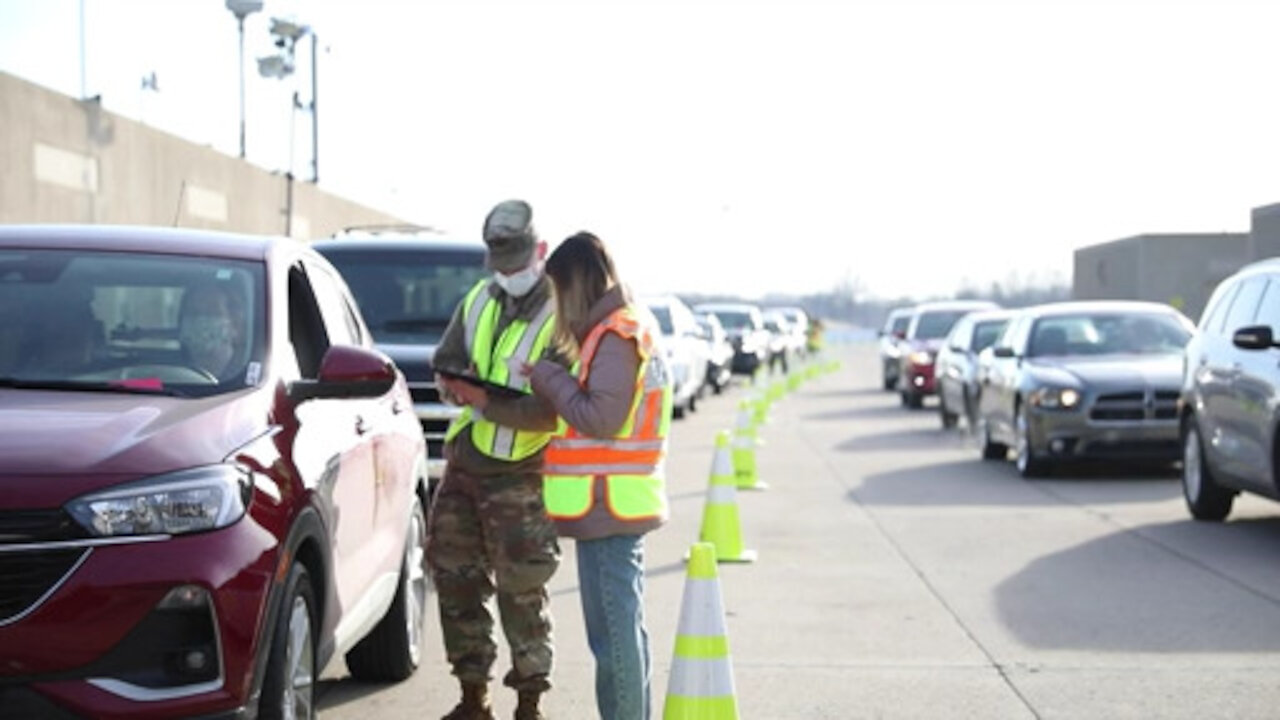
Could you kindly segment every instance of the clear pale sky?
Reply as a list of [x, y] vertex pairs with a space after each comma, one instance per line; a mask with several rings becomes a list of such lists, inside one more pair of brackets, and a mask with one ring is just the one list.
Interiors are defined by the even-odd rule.
[[[1280, 3], [1236, 0], [807, 1], [689, 0], [567, 2], [266, 0], [266, 8], [246, 21], [248, 161], [271, 170], [289, 165], [289, 97], [295, 82], [307, 101], [309, 47], [302, 43], [298, 74], [286, 82], [258, 77], [255, 58], [271, 51], [268, 18], [288, 15], [315, 27], [323, 51], [319, 60], [320, 186], [415, 221], [474, 237], [490, 204], [515, 195], [532, 201], [538, 228], [552, 243], [578, 229], [592, 229], [609, 243], [630, 283], [647, 292], [808, 293], [849, 283], [868, 296], [945, 295], [969, 284], [1032, 278], [1069, 282], [1073, 249], [1146, 232], [1244, 232], [1251, 208], [1280, 201]], [[84, 0], [84, 70], [81, 76], [80, 0], [0, 0], [0, 69], [74, 96], [102, 94], [106, 108], [230, 154], [238, 153], [237, 24], [222, 0]], [[310, 174], [309, 118], [298, 113], [293, 168], [301, 178]], [[156, 72], [159, 92], [141, 89], [141, 77]]]

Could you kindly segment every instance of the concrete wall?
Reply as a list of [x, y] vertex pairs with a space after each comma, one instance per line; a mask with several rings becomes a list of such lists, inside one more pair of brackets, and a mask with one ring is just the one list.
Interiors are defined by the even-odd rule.
[[1073, 259], [1073, 298], [1083, 300], [1130, 298], [1136, 293], [1139, 285], [1138, 277], [1139, 245], [1135, 238], [1126, 238], [1082, 248], [1075, 251]]
[[1134, 299], [1164, 302], [1178, 308], [1193, 320], [1197, 320], [1216, 284], [1250, 260], [1251, 235], [1247, 233], [1218, 233], [1214, 234], [1145, 234], [1079, 249], [1074, 254], [1073, 297], [1077, 299]]
[[182, 226], [265, 234], [288, 234], [303, 239], [321, 238], [349, 225], [404, 222], [392, 215], [328, 194], [310, 183], [293, 181], [280, 174], [267, 172], [238, 158], [190, 142], [102, 110], [97, 102], [77, 100], [0, 72], [0, 223], [66, 222]]
[[1249, 233], [1220, 233], [1209, 234], [1144, 235], [1141, 250], [1140, 294], [1145, 298], [1159, 299], [1177, 307], [1193, 320], [1198, 320], [1211, 294], [1219, 283], [1249, 261], [1248, 249]]

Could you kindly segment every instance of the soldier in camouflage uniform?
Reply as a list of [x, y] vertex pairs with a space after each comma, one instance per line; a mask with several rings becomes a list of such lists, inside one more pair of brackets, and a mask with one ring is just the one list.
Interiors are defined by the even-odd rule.
[[553, 653], [547, 584], [560, 563], [556, 529], [544, 510], [542, 491], [543, 448], [557, 424], [557, 414], [547, 402], [531, 394], [521, 366], [546, 356], [554, 320], [549, 281], [541, 274], [547, 244], [538, 240], [531, 223], [532, 210], [521, 200], [497, 204], [485, 220], [486, 264], [495, 274], [472, 289], [457, 308], [433, 359], [436, 369], [459, 370], [520, 391], [512, 396], [484, 391], [464, 381], [436, 375], [444, 400], [464, 406], [463, 415], [451, 425], [445, 444], [446, 469], [431, 505], [426, 553], [437, 592], [447, 657], [462, 687], [462, 700], [444, 720], [493, 719], [487, 688], [497, 650], [493, 636], [494, 620], [486, 604], [495, 595], [513, 663], [503, 682], [518, 692], [517, 720], [540, 719], [539, 696], [550, 688]]

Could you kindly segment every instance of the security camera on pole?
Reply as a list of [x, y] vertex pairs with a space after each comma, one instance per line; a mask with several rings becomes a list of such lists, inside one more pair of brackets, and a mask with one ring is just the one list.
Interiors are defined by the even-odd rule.
[[[310, 37], [311, 43], [311, 94], [309, 103], [302, 103], [296, 90], [292, 98], [292, 109], [309, 111], [311, 116], [312, 168], [311, 182], [318, 183], [318, 90], [317, 59], [318, 37], [312, 27], [290, 19], [272, 18], [270, 28], [276, 47], [280, 49], [280, 53], [258, 58], [259, 74], [267, 78], [283, 79], [293, 74], [295, 67], [296, 44], [304, 37]], [[290, 145], [290, 173], [292, 173], [292, 139]]]

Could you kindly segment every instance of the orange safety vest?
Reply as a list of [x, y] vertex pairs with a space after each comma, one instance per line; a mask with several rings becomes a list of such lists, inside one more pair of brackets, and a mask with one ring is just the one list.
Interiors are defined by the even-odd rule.
[[616, 518], [627, 520], [639, 520], [662, 516], [667, 506], [663, 469], [673, 401], [671, 378], [662, 354], [656, 346], [651, 329], [639, 322], [632, 308], [624, 307], [616, 311], [590, 331], [583, 344], [578, 365], [578, 382], [586, 388], [592, 359], [604, 334], [609, 331], [636, 341], [641, 359], [628, 420], [613, 438], [586, 437], [562, 421], [561, 429], [548, 445], [544, 457], [544, 499], [548, 514], [555, 519], [570, 520], [584, 517], [593, 507], [595, 478], [603, 476], [609, 509]]

